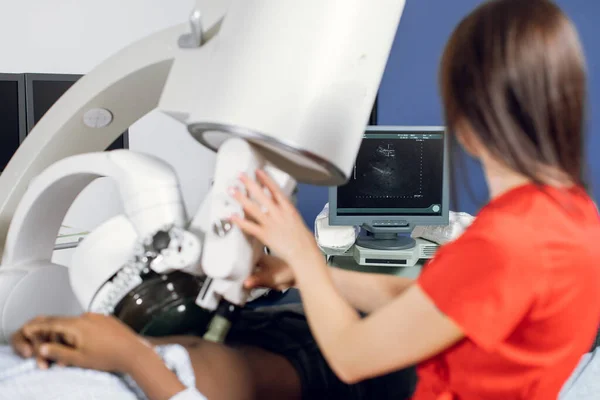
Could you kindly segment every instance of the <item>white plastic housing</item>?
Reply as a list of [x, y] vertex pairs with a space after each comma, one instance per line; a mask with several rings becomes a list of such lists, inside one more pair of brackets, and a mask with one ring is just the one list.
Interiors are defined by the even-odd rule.
[[297, 185], [297, 181], [293, 177], [270, 164], [264, 166], [264, 170], [270, 177], [279, 187], [283, 193], [284, 193], [288, 196], [291, 196], [295, 190]]
[[[250, 276], [263, 249], [263, 245], [253, 238], [247, 236], [237, 227], [227, 222], [233, 214], [243, 215], [243, 211], [239, 204], [231, 196], [230, 189], [235, 187], [241, 190], [245, 190], [238, 178], [242, 172], [254, 180], [256, 169], [264, 169], [280, 187], [285, 195], [289, 196], [295, 188], [296, 182], [292, 177], [272, 166], [267, 164], [257, 148], [243, 139], [228, 139], [219, 149], [213, 184], [209, 195], [205, 200], [206, 206], [201, 207], [197, 216], [192, 223], [192, 230], [203, 232], [204, 239], [201, 266], [202, 271], [210, 278], [204, 286], [197, 300], [197, 305], [214, 311], [222, 297], [232, 303], [242, 306], [246, 303], [249, 293], [243, 286], [243, 282]], [[215, 226], [224, 222], [225, 229], [215, 229]]]
[[18, 207], [14, 216], [8, 232], [2, 261], [3, 265], [19, 264], [25, 261], [40, 260], [51, 254], [58, 231], [66, 213], [76, 197], [90, 182], [99, 177], [109, 177], [115, 180], [118, 184], [127, 215], [131, 220], [139, 236], [143, 238], [152, 234], [165, 226], [174, 225], [182, 228], [187, 222], [185, 210], [178, 180], [171, 166], [158, 158], [125, 150], [93, 153], [74, 156], [56, 162], [33, 180]]
[[221, 236], [213, 229], [214, 225], [227, 220], [234, 214], [243, 215], [243, 211], [237, 201], [232, 198], [231, 189], [245, 190], [239, 179], [241, 173], [244, 173], [250, 177], [254, 178], [256, 170], [264, 167], [264, 160], [248, 142], [240, 139], [230, 139], [224, 143], [218, 153], [210, 206], [209, 227], [205, 234], [202, 262], [204, 272], [210, 277], [217, 278], [240, 279], [240, 273], [244, 273], [246, 268], [240, 268], [239, 264], [246, 266], [253, 257], [253, 240], [246, 238], [242, 231], [236, 226], [231, 226], [229, 232]]
[[249, 274], [249, 268], [254, 265], [254, 249], [256, 245], [254, 240], [246, 237], [238, 227], [232, 225], [224, 235], [220, 236], [214, 228], [215, 224], [228, 220], [235, 213], [243, 216], [243, 211], [240, 206], [231, 196], [230, 188], [244, 189], [239, 179], [240, 174], [244, 173], [253, 178], [257, 169], [264, 167], [264, 160], [248, 142], [240, 139], [229, 139], [219, 150], [215, 169], [214, 182], [211, 191], [209, 221], [204, 238], [202, 258], [202, 269], [209, 277], [239, 281]]
[[[106, 153], [95, 153], [99, 154], [106, 154], [113, 167], [110, 176], [117, 180], [124, 206], [125, 213], [130, 219], [140, 237], [153, 234], [160, 229], [172, 225], [182, 228], [187, 224], [186, 211], [178, 178], [172, 166], [157, 157], [125, 150], [117, 150]], [[82, 155], [82, 159], [90, 155]]]
[[[0, 176], [0, 251], [2, 250], [11, 219], [31, 180], [56, 161], [74, 155], [104, 150], [137, 120], [161, 105], [160, 110], [185, 122], [192, 104], [190, 100], [199, 94], [181, 84], [203, 74], [207, 51], [202, 47], [194, 49], [180, 48], [177, 40], [189, 31], [189, 23], [183, 23], [152, 34], [124, 48], [103, 62], [76, 82], [44, 115], [27, 136]], [[197, 5], [202, 11], [202, 23], [205, 30], [204, 39], [208, 41], [219, 32], [220, 23], [229, 5], [229, 0], [196, 0]], [[106, 126], [93, 127], [85, 123], [88, 111], [103, 108], [112, 114], [112, 122]], [[182, 23], [187, 16], [182, 15]]]
[[[80, 313], [97, 287], [112, 275], [114, 269], [122, 266], [126, 248], [132, 255], [130, 230], [142, 237], [152, 233], [166, 225], [184, 226], [186, 222], [185, 211], [177, 179], [170, 166], [156, 158], [123, 150], [79, 155], [58, 161], [46, 169], [32, 181], [17, 207], [9, 228], [0, 270], [0, 342], [5, 342], [13, 332], [28, 320], [39, 315], [71, 315]], [[100, 236], [108, 230], [110, 238], [116, 242], [95, 250], [98, 257], [77, 261], [81, 267], [75, 280], [77, 298], [71, 287], [67, 267], [51, 263], [55, 240], [64, 217], [75, 198], [91, 181], [102, 176], [111, 177], [117, 181], [132, 222], [120, 225], [113, 223], [100, 229]]]
[[4, 269], [0, 272], [0, 343], [7, 343], [11, 336], [15, 332], [26, 322], [41, 315], [70, 316], [79, 315], [83, 311], [71, 289], [67, 267], [60, 265], [54, 264], [47, 260], [30, 262]]
[[210, 48], [210, 56], [202, 74], [186, 84], [185, 90], [201, 94], [193, 99], [194, 104], [188, 126], [195, 138], [215, 150], [231, 135], [245, 138], [264, 148], [261, 152], [269, 161], [301, 182], [329, 185], [341, 185], [350, 175], [379, 86], [404, 6], [405, 0], [306, 0], [302, 1], [290, 0], [265, 1], [259, 0], [233, 0], [224, 18], [219, 34], [206, 45]]
[[134, 228], [130, 221], [125, 216], [116, 216], [101, 225], [88, 235], [77, 248], [72, 257], [69, 271], [70, 283], [82, 309], [89, 310], [94, 298], [105, 283], [127, 263], [133, 256], [138, 237]]

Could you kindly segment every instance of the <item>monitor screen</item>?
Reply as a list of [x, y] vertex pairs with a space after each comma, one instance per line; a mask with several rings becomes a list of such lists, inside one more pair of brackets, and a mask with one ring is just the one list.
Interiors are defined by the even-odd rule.
[[433, 130], [390, 130], [366, 130], [355, 164], [352, 176], [346, 184], [337, 188], [337, 216], [441, 216], [444, 210], [444, 164], [445, 142], [443, 129]]
[[6, 75], [0, 75], [0, 171], [3, 171], [15, 152], [18, 148], [22, 139], [24, 118], [24, 103], [22, 85], [23, 84], [22, 77]]
[[[81, 76], [73, 75], [44, 75], [28, 74], [27, 85], [27, 94], [30, 98], [28, 101], [29, 107], [28, 112], [32, 115], [28, 115], [29, 123], [29, 132], [33, 127], [55, 103], [76, 81]], [[127, 137], [125, 132], [109, 146], [108, 150], [123, 149], [128, 148]]]

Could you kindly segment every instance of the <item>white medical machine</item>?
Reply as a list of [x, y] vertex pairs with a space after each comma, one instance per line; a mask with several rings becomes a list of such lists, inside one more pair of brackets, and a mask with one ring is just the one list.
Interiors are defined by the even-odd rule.
[[[266, 168], [288, 195], [298, 182], [322, 185], [341, 185], [349, 178], [406, 1], [402, 0], [198, 0], [188, 22], [157, 33], [123, 49], [76, 82], [38, 122], [0, 176], [0, 241], [3, 255], [0, 270], [0, 341], [5, 341], [24, 322], [40, 314], [76, 314], [83, 309], [110, 313], [149, 272], [161, 277], [173, 271], [206, 277], [195, 304], [209, 310], [223, 310], [213, 324], [216, 341], [227, 328], [228, 313], [245, 304], [248, 294], [241, 283], [250, 274], [263, 247], [228, 222], [230, 214], [242, 211], [227, 193], [242, 171], [252, 176], [257, 168]], [[186, 216], [178, 181], [170, 166], [154, 158], [124, 150], [101, 152], [139, 118], [156, 109], [187, 125], [190, 134], [200, 143], [218, 153], [213, 186], [194, 218]], [[110, 220], [92, 232], [74, 258], [71, 277], [67, 268], [50, 261], [59, 226], [76, 196], [94, 179], [105, 176], [114, 178], [119, 186], [126, 214]]]

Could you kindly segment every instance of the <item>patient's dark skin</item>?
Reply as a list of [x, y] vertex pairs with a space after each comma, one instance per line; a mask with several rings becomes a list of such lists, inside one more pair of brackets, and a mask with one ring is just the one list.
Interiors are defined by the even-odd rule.
[[192, 336], [175, 336], [171, 337], [148, 339], [154, 345], [177, 343], [185, 347], [188, 351], [196, 376], [196, 387], [209, 399], [237, 399], [241, 400], [262, 399], [271, 399], [275, 400], [286, 399], [300, 399], [300, 381], [292, 365], [285, 358], [259, 348], [251, 347], [232, 348], [227, 346], [206, 341], [200, 338]]
[[149, 340], [155, 345], [159, 344], [176, 343], [187, 348], [196, 374], [197, 388], [210, 399], [291, 399], [300, 398], [300, 383], [295, 371], [289, 362], [282, 357], [258, 348], [248, 347], [233, 348], [218, 344], [208, 342], [200, 338], [189, 336], [158, 338]]
[[284, 358], [261, 349], [250, 347], [233, 348], [205, 341], [197, 337], [187, 336], [156, 338], [142, 338], [115, 318], [90, 313], [77, 317], [39, 317], [25, 324], [13, 337], [11, 343], [16, 353], [26, 358], [35, 357], [41, 368], [47, 368], [49, 361], [64, 366], [72, 366], [130, 375], [144, 391], [150, 400], [167, 400], [185, 389], [174, 373], [168, 370], [150, 345], [179, 344], [188, 350], [195, 373], [197, 389], [210, 400], [293, 399], [299, 399], [301, 395], [300, 381], [292, 365]]

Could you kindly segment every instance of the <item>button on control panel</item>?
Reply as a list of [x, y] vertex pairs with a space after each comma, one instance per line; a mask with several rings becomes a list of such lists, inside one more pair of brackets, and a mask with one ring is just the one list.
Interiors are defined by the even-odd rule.
[[373, 227], [408, 227], [409, 223], [406, 221], [402, 221], [394, 220], [396, 221], [384, 220], [379, 220], [377, 221], [373, 221], [372, 224]]

